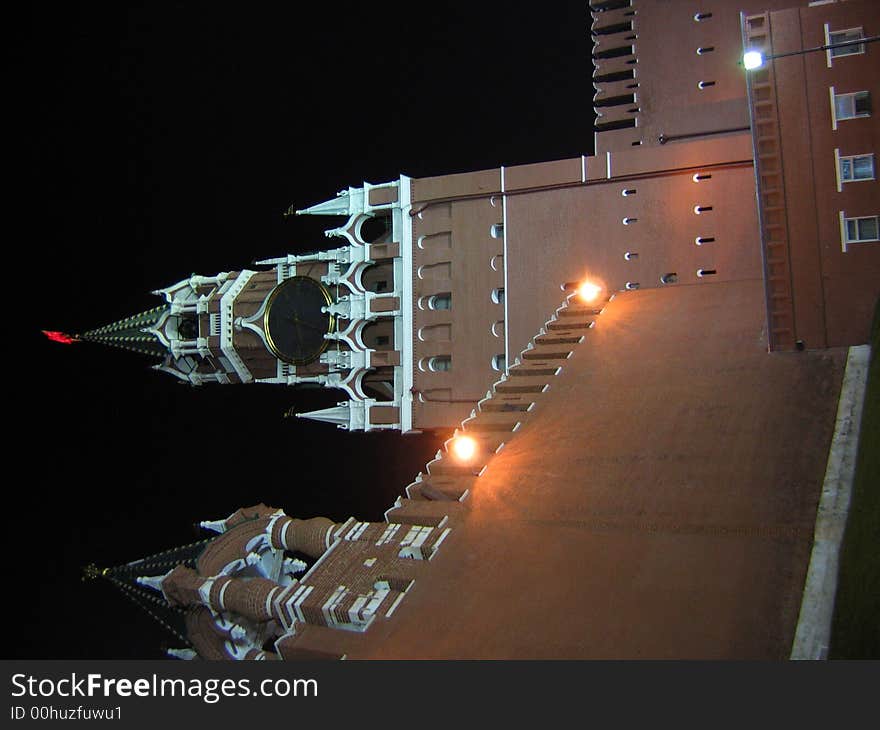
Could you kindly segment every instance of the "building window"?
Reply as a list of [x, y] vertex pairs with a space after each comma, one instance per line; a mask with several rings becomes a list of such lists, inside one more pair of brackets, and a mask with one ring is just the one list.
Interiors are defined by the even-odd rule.
[[500, 223], [495, 223], [490, 228], [490, 234], [492, 238], [499, 239], [504, 237], [504, 226]]
[[847, 182], [863, 180], [872, 180], [875, 178], [874, 163], [874, 154], [863, 155], [843, 156], [839, 158], [839, 166], [840, 178], [842, 182]]
[[450, 371], [452, 367], [452, 358], [449, 356], [436, 356], [430, 358], [428, 361], [428, 369], [434, 372], [441, 372]]
[[870, 95], [868, 91], [853, 92], [855, 93], [837, 94], [834, 95], [834, 105], [836, 120], [842, 120], [870, 116]]
[[[853, 28], [844, 30], [829, 32], [828, 39], [828, 45], [834, 45], [854, 41], [864, 37], [862, 28]], [[832, 58], [848, 55], [863, 54], [865, 50], [864, 44], [858, 43], [847, 43], [849, 44], [829, 49]]]
[[491, 296], [492, 301], [496, 304], [503, 304], [505, 301], [505, 290], [502, 286], [492, 291]]
[[506, 358], [504, 354], [496, 354], [492, 359], [491, 364], [493, 369], [497, 371], [506, 371]]
[[880, 240], [880, 227], [878, 227], [878, 216], [865, 216], [867, 217], [844, 218], [844, 243], [855, 243], [875, 241]]
[[428, 308], [432, 310], [447, 310], [451, 309], [451, 293], [447, 292], [431, 296], [428, 300]]

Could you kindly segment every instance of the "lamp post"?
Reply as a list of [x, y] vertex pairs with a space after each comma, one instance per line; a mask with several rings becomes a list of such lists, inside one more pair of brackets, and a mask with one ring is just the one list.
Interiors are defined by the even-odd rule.
[[760, 51], [754, 50], [749, 50], [744, 53], [742, 63], [746, 70], [753, 70], [761, 67], [765, 61], [796, 55], [804, 54], [817, 51], [821, 51], [850, 46], [870, 43], [880, 40], [880, 36], [872, 36], [870, 37], [854, 39], [800, 50], [764, 56]]

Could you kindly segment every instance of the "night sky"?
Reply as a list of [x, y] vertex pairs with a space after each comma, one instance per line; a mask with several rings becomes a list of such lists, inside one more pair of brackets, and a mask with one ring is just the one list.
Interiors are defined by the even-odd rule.
[[335, 404], [339, 394], [263, 386], [187, 386], [151, 369], [148, 358], [87, 343], [66, 347], [43, 340], [40, 329], [81, 332], [160, 304], [149, 292], [189, 276], [245, 268], [255, 259], [338, 245], [321, 233], [342, 221], [332, 218], [282, 218], [289, 204], [302, 208], [329, 198], [350, 185], [556, 159], [589, 153], [593, 145], [589, 20], [586, 3], [438, 2], [420, 3], [281, 3], [258, 7], [189, 3], [73, 3], [51, 10], [35, 3], [7, 23], [12, 72], [5, 88], [13, 195], [6, 198], [7, 314], [6, 379], [11, 465], [6, 477], [7, 512], [5, 658], [161, 658], [162, 630], [107, 583], [79, 581], [83, 564], [114, 565], [195, 540], [194, 521], [224, 517], [237, 508], [263, 501], [293, 516], [378, 519], [436, 451], [445, 435], [349, 434], [324, 424], [282, 418], [288, 407], [307, 410]]

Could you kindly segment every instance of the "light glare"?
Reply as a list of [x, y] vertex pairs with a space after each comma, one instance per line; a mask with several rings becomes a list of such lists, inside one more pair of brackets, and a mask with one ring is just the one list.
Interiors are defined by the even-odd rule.
[[762, 54], [758, 51], [749, 51], [744, 54], [743, 59], [743, 63], [746, 70], [752, 70], [758, 68], [763, 65], [764, 59]]
[[452, 443], [452, 451], [456, 458], [465, 462], [470, 461], [476, 455], [477, 449], [477, 444], [474, 438], [467, 436], [456, 436]]
[[581, 299], [587, 302], [591, 302], [596, 299], [601, 291], [601, 287], [592, 282], [584, 282], [579, 288], [578, 293]]

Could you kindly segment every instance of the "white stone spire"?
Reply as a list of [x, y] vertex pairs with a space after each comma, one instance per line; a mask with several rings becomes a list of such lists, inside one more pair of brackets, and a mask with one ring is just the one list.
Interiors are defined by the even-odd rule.
[[338, 405], [319, 410], [295, 414], [299, 418], [303, 418], [335, 424], [339, 428], [351, 431], [354, 418], [354, 414], [351, 401], [347, 401], [336, 404]]

